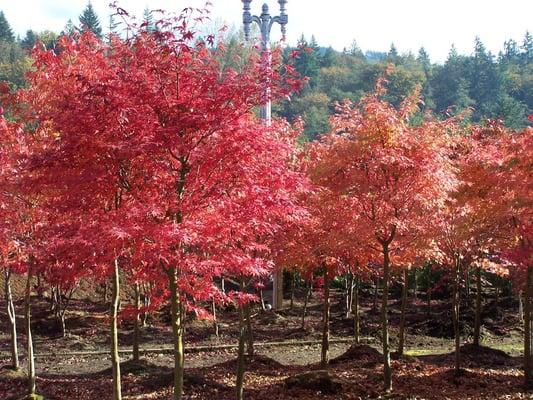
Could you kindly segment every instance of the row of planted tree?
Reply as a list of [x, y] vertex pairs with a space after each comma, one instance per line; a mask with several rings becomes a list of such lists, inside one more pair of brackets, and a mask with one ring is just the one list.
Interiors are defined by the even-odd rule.
[[[507, 131], [497, 120], [478, 126], [465, 126], [459, 117], [442, 120], [419, 112], [420, 96], [416, 91], [396, 109], [384, 101], [386, 77], [379, 80], [374, 93], [364, 97], [358, 104], [340, 103], [329, 132], [318, 141], [301, 147], [296, 140], [303, 127], [278, 120], [265, 127], [253, 113], [270, 95], [274, 100], [288, 96], [302, 85], [290, 64], [282, 64], [275, 50], [270, 69], [255, 53], [229, 54], [209, 36], [200, 40], [194, 34], [203, 20], [187, 8], [180, 16], [157, 22], [161, 29], [154, 33], [127, 21], [124, 37], [112, 36], [105, 43], [90, 34], [62, 37], [54, 51], [36, 47], [32, 54], [34, 65], [27, 77], [27, 87], [14, 93], [4, 86], [0, 95], [5, 109], [0, 117], [0, 255], [6, 274], [6, 296], [12, 329], [16, 336], [14, 309], [9, 290], [9, 275], [26, 274], [26, 328], [30, 396], [36, 392], [30, 323], [32, 282], [36, 276], [44, 277], [53, 289], [57, 314], [64, 319], [64, 297], [80, 279], [112, 282], [110, 326], [114, 400], [121, 399], [120, 361], [117, 335], [121, 276], [136, 290], [134, 315], [165, 303], [170, 305], [174, 352], [174, 398], [182, 398], [184, 370], [184, 326], [186, 314], [208, 315], [212, 304], [236, 303], [240, 316], [239, 361], [235, 396], [243, 398], [245, 339], [251, 337], [250, 302], [257, 299], [248, 289], [278, 268], [294, 269], [307, 277], [320, 270], [324, 292], [324, 322], [322, 364], [328, 365], [330, 283], [336, 275], [348, 273], [357, 283], [379, 265], [382, 284], [382, 334], [385, 390], [392, 390], [388, 319], [390, 271], [403, 270], [430, 260], [452, 270], [453, 314], [457, 351], [459, 347], [459, 299], [461, 275], [469, 267], [508, 271], [525, 299], [525, 375], [528, 382], [532, 380], [530, 317], [533, 280], [532, 239], [532, 178], [533, 140], [531, 127], [520, 132]], [[235, 281], [241, 290], [225, 291], [215, 283], [221, 277]], [[139, 305], [139, 286], [146, 287], [152, 304]]]

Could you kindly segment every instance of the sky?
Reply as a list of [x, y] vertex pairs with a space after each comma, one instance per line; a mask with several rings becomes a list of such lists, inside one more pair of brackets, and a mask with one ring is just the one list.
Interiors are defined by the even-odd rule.
[[[526, 30], [533, 32], [533, 0], [326, 0], [288, 0], [289, 23], [287, 41], [294, 45], [303, 33], [308, 38], [314, 34], [319, 44], [341, 50], [356, 40], [362, 50], [388, 51], [392, 42], [401, 54], [410, 51], [416, 54], [420, 47], [424, 46], [433, 61], [444, 62], [452, 44], [463, 54], [471, 54], [475, 37], [479, 36], [487, 49], [497, 54], [506, 39], [514, 39], [521, 44]], [[27, 29], [61, 31], [70, 17], [77, 24], [78, 17], [87, 4], [88, 0], [0, 0], [0, 8], [5, 14], [14, 31], [23, 37]], [[118, 4], [129, 12], [140, 16], [145, 8], [177, 11], [189, 6], [202, 6], [206, 0], [121, 0]], [[211, 0], [213, 4], [211, 18], [217, 23], [224, 23], [231, 27], [240, 27], [242, 18], [242, 0]], [[110, 0], [91, 0], [104, 28], [108, 25], [109, 7]], [[271, 14], [277, 14], [279, 7], [276, 0], [252, 0], [252, 10], [254, 14], [261, 14], [261, 5], [265, 2], [271, 6]], [[273, 33], [273, 38], [279, 38], [279, 34]], [[279, 32], [277, 25], [272, 32]]]

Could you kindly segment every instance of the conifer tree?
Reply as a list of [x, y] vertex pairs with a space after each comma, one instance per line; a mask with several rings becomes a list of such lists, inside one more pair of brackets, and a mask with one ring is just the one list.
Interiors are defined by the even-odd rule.
[[145, 28], [147, 32], [152, 32], [156, 31], [155, 23], [154, 22], [153, 18], [152, 11], [146, 7], [143, 12], [143, 24], [145, 24]]
[[3, 12], [4, 11], [0, 11], [0, 41], [4, 41], [12, 43], [15, 39], [13, 32]]
[[82, 31], [86, 31], [89, 30], [93, 32], [97, 37], [102, 38], [102, 30], [99, 19], [95, 12], [91, 2], [89, 2], [87, 6], [79, 18], [80, 23]]
[[64, 28], [64, 34], [69, 35], [69, 36], [74, 34], [77, 30], [77, 29], [72, 20], [70, 19], [69, 19], [66, 24]]
[[26, 35], [22, 41], [21, 40], [21, 44], [22, 48], [27, 49], [27, 50], [32, 49], [36, 42], [37, 42], [38, 38], [37, 34], [32, 30], [30, 29], [31, 30], [27, 30]]

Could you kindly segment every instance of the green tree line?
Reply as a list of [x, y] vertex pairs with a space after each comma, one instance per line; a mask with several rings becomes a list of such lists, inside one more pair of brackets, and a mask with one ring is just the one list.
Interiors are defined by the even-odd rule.
[[[389, 52], [362, 51], [354, 40], [352, 45], [342, 51], [321, 47], [313, 36], [309, 41], [302, 35], [296, 47], [285, 50], [288, 58], [296, 49], [297, 54], [293, 62], [301, 75], [309, 78], [302, 92], [289, 101], [275, 106], [275, 112], [291, 121], [300, 116], [305, 120], [305, 140], [312, 140], [329, 130], [329, 116], [334, 112], [336, 104], [345, 99], [356, 101], [373, 88], [376, 80], [391, 64], [393, 68], [389, 76], [387, 100], [396, 106], [418, 86], [423, 94], [424, 106], [422, 112], [429, 110], [442, 117], [465, 112], [467, 122], [479, 122], [489, 118], [503, 120], [507, 127], [518, 129], [531, 124], [527, 116], [533, 113], [533, 36], [527, 31], [522, 41], [507, 40], [497, 56], [488, 51], [480, 39], [475, 39], [472, 55], [460, 55], [452, 44], [445, 63], [433, 63], [425, 49], [421, 47], [417, 55], [410, 53], [400, 54], [393, 43]], [[0, 81], [6, 81], [14, 88], [24, 86], [24, 75], [31, 65], [27, 52], [38, 42], [49, 48], [53, 48], [59, 35], [78, 31], [91, 30], [98, 36], [102, 36], [101, 24], [90, 2], [80, 15], [76, 26], [70, 19], [60, 34], [50, 31], [36, 32], [30, 29], [23, 38], [16, 37], [2, 11], [0, 11]], [[153, 25], [149, 11], [145, 10], [144, 19], [148, 27]]]
[[528, 117], [533, 111], [533, 36], [527, 31], [521, 43], [511, 40], [505, 42], [503, 48], [497, 56], [488, 51], [480, 39], [475, 39], [472, 55], [460, 55], [453, 45], [444, 64], [432, 63], [428, 54], [424, 48], [420, 48], [417, 55], [411, 53], [399, 54], [393, 44], [388, 53], [371, 51], [363, 53], [354, 41], [351, 47], [340, 52], [330, 48], [320, 47], [314, 37], [309, 40], [302, 36], [296, 48], [287, 49], [287, 55], [297, 53], [294, 63], [297, 70], [309, 79], [300, 95], [277, 107], [276, 111], [291, 120], [301, 115], [306, 123], [305, 136], [310, 141], [329, 129], [328, 118], [335, 109], [335, 104], [345, 99], [356, 101], [365, 93], [371, 91], [377, 78], [382, 75], [389, 65], [394, 66], [389, 76], [387, 100], [396, 106], [418, 86], [423, 94], [425, 110], [430, 110], [442, 117], [466, 112], [466, 122], [479, 122], [488, 118], [501, 119], [511, 128], [522, 128], [529, 124]]

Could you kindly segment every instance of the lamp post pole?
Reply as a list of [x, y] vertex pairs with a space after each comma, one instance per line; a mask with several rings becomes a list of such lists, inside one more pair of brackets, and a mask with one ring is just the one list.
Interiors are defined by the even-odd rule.
[[[281, 26], [281, 31], [284, 39], [286, 32], [286, 26], [288, 22], [288, 16], [286, 12], [286, 8], [287, 0], [278, 0], [280, 8], [280, 12], [279, 16], [271, 16], [269, 12], [269, 6], [265, 3], [262, 7], [262, 12], [260, 16], [251, 15], [251, 4], [252, 0], [243, 0], [243, 19], [245, 39], [247, 42], [250, 36], [251, 26], [254, 22], [259, 26], [261, 34], [261, 41], [262, 59], [265, 64], [265, 72], [269, 73], [271, 66], [270, 35], [273, 25], [277, 23]], [[277, 310], [281, 308], [283, 301], [283, 271], [275, 271], [273, 277], [273, 286], [272, 303], [273, 309]], [[261, 108], [260, 115], [265, 125], [270, 127], [271, 123], [271, 111], [272, 107], [270, 82], [267, 80], [265, 91], [265, 102]]]

